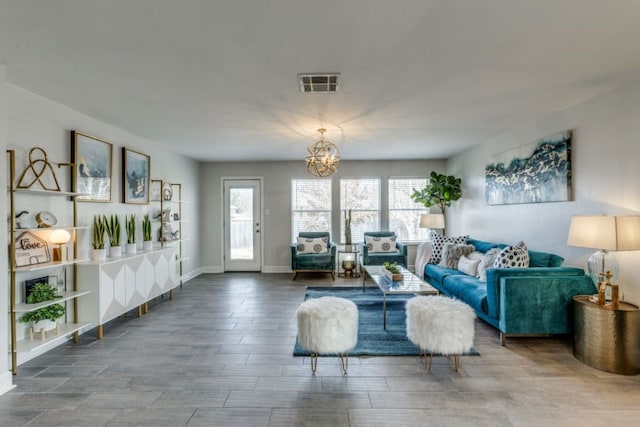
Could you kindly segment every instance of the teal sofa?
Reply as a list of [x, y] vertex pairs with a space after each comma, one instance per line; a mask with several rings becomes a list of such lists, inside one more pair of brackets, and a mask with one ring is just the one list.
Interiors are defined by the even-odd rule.
[[[488, 269], [486, 282], [457, 270], [432, 264], [425, 265], [423, 278], [443, 294], [463, 301], [474, 309], [478, 317], [482, 319], [499, 330], [501, 345], [505, 345], [507, 336], [567, 334], [572, 332], [572, 300], [575, 295], [593, 294], [597, 290], [591, 279], [581, 268], [569, 267], [561, 267], [564, 259], [557, 255], [543, 252], [529, 251], [530, 268]], [[473, 245], [477, 251], [484, 253], [493, 248], [503, 248], [508, 245], [482, 241], [469, 238], [467, 243]]]

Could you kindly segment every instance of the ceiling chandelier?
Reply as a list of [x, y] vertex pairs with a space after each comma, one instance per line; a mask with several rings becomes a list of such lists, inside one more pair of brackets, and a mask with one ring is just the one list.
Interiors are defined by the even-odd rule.
[[321, 136], [319, 141], [318, 141], [306, 149], [308, 154], [305, 159], [307, 167], [307, 171], [312, 175], [319, 177], [324, 177], [329, 176], [336, 172], [340, 159], [339, 153], [336, 145], [331, 142], [324, 140], [323, 134], [327, 129], [321, 128], [317, 130]]

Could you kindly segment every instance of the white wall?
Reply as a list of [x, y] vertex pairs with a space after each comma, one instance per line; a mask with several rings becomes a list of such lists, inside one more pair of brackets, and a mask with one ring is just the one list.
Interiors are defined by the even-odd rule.
[[[184, 263], [183, 274], [192, 275], [198, 271], [198, 224], [200, 220], [198, 203], [199, 163], [183, 156], [159, 147], [154, 143], [29, 92], [10, 84], [0, 84], [0, 101], [6, 100], [6, 128], [0, 123], [0, 145], [6, 135], [6, 148], [16, 150], [16, 167], [18, 176], [27, 164], [28, 152], [32, 147], [40, 147], [45, 150], [51, 163], [69, 162], [71, 154], [70, 130], [78, 130], [113, 143], [112, 203], [78, 203], [78, 225], [91, 225], [94, 214], [117, 214], [124, 223], [124, 214], [136, 214], [139, 223], [144, 213], [153, 213], [154, 209], [159, 211], [159, 205], [137, 205], [121, 203], [121, 184], [122, 164], [121, 147], [131, 148], [151, 156], [151, 178], [182, 183], [183, 199], [190, 202], [183, 207], [183, 219], [189, 220], [183, 224], [183, 235], [190, 238], [183, 246], [185, 255], [191, 258]], [[55, 214], [64, 215], [63, 209], [56, 210], [56, 202], [43, 198], [31, 198], [43, 200], [32, 201], [28, 209], [32, 215], [41, 210], [50, 210]], [[0, 366], [8, 366], [7, 354], [6, 316], [0, 316], [0, 351]], [[70, 172], [68, 168], [59, 169], [53, 166], [62, 191], [70, 191]], [[79, 252], [88, 255], [90, 251], [90, 230], [79, 233]], [[3, 291], [0, 295], [0, 307], [4, 312], [8, 311], [7, 293]], [[6, 218], [6, 192], [0, 192], [0, 210]], [[0, 260], [0, 271], [7, 277], [6, 256]], [[0, 233], [0, 245], [6, 248], [6, 233]], [[141, 247], [141, 227], [138, 223], [139, 245]], [[1, 184], [7, 178], [4, 171], [0, 179]], [[127, 242], [123, 229], [122, 242]], [[0, 119], [4, 111], [0, 105]], [[5, 371], [0, 371], [0, 381]], [[64, 223], [71, 223], [69, 218]], [[17, 204], [16, 209], [22, 208]]]
[[[249, 177], [264, 177], [264, 208], [265, 213], [262, 233], [264, 241], [263, 272], [290, 272], [291, 264], [290, 250], [291, 238], [291, 178], [309, 178], [302, 156], [300, 161], [270, 162], [207, 163], [201, 166], [201, 210], [202, 223], [201, 256], [200, 261], [204, 271], [215, 272], [223, 272], [222, 255], [222, 201], [221, 184], [222, 178]], [[342, 161], [338, 170], [333, 176], [333, 212], [339, 211], [339, 178], [360, 178], [381, 177], [383, 187], [387, 185], [386, 177], [404, 177], [427, 176], [431, 170], [444, 172], [445, 162], [440, 160], [392, 160], [388, 161]], [[339, 242], [337, 229], [332, 231], [332, 239]], [[383, 190], [383, 206], [386, 201]], [[302, 149], [301, 156], [305, 155]], [[334, 224], [339, 225], [334, 219]]]
[[[640, 119], [640, 81], [636, 81], [608, 94], [554, 114], [543, 120], [490, 141], [448, 160], [447, 173], [463, 177], [464, 194], [462, 200], [447, 212], [447, 231], [448, 235], [467, 234], [485, 240], [513, 243], [523, 239], [532, 250], [552, 251], [566, 258], [565, 264], [586, 267], [587, 258], [595, 250], [567, 247], [566, 242], [571, 215], [605, 214], [614, 215], [640, 215]], [[574, 130], [572, 146], [573, 201], [568, 202], [491, 206], [484, 204], [484, 167], [494, 161], [493, 156], [507, 150], [521, 146], [566, 129]], [[616, 253], [621, 264], [620, 289], [629, 302], [640, 303], [640, 251]]]
[[[8, 299], [8, 286], [2, 286], [3, 291], [0, 291], [0, 326], [0, 395], [12, 387], [12, 373], [2, 368], [9, 366], [8, 354], [9, 348], [9, 330], [7, 313], [9, 308]], [[6, 68], [0, 63], [0, 150], [5, 154], [7, 129], [6, 114], [7, 95], [6, 92]], [[0, 256], [0, 277], [4, 278], [3, 282], [8, 284], [8, 268], [6, 256]], [[0, 191], [0, 214], [2, 218], [6, 218], [7, 206], [7, 191]], [[5, 189], [7, 184], [7, 176], [6, 169], [2, 167], [2, 173], [0, 173], [0, 188]], [[7, 234], [4, 230], [0, 234], [0, 248], [8, 248]], [[6, 159], [4, 164], [7, 165]]]

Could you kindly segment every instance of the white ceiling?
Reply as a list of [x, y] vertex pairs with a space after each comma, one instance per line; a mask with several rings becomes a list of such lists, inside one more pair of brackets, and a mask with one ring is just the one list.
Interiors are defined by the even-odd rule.
[[[640, 0], [245, 0], [86, 0], [0, 0], [0, 62], [6, 65], [8, 82], [200, 160], [303, 159], [306, 147], [318, 139], [317, 127], [327, 127], [326, 139], [338, 144], [343, 159], [445, 158], [496, 135], [533, 122], [640, 77]], [[329, 94], [304, 94], [299, 91], [296, 75], [302, 72], [341, 72], [342, 90]]]

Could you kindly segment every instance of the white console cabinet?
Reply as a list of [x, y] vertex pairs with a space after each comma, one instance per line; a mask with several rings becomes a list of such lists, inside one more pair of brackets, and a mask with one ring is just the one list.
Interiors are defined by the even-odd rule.
[[172, 247], [166, 247], [98, 262], [84, 262], [77, 265], [78, 277], [78, 287], [80, 291], [90, 291], [79, 308], [78, 317], [82, 320], [98, 326], [98, 338], [103, 338], [103, 324], [129, 311], [137, 308], [140, 316], [147, 308], [147, 301], [166, 293], [172, 298], [173, 289], [180, 283], [176, 271], [176, 249]]

